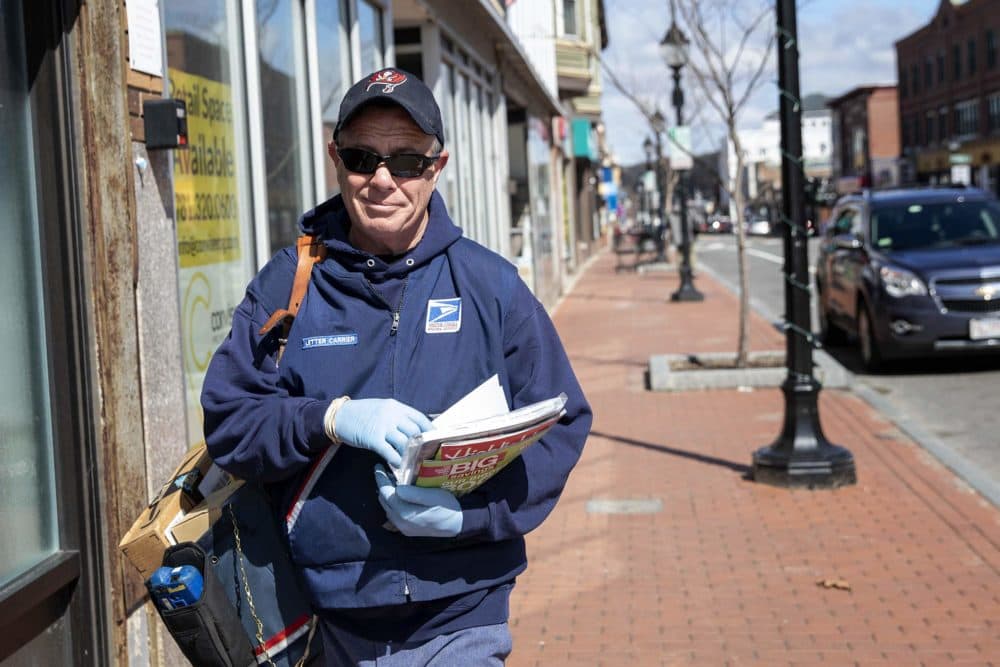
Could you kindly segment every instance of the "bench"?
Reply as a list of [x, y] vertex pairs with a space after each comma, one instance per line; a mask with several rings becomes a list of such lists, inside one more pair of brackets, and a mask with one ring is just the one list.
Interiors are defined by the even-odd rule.
[[[621, 230], [615, 229], [612, 241], [612, 248], [616, 256], [615, 271], [628, 270], [634, 270], [642, 264], [652, 261], [658, 255], [656, 228], [640, 227]], [[630, 264], [626, 260], [630, 255], [634, 258]]]

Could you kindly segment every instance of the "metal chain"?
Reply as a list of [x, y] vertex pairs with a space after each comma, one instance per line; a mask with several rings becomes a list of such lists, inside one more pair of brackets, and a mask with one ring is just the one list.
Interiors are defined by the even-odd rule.
[[784, 320], [776, 324], [778, 328], [783, 331], [791, 330], [797, 334], [802, 336], [807, 342], [817, 349], [822, 349], [823, 345], [813, 333], [794, 324], [786, 320]]
[[[251, 614], [256, 626], [256, 639], [266, 659], [266, 663], [271, 667], [276, 667], [270, 656], [269, 652], [265, 647], [265, 639], [263, 635], [263, 624], [256, 612], [254, 601], [245, 569], [241, 539], [237, 521], [231, 503], [226, 506], [232, 520], [236, 554], [244, 587], [244, 591]], [[318, 619], [314, 616], [310, 622], [311, 626], [303, 654], [293, 667], [303, 667], [310, 654], [311, 645], [318, 623]]]
[[239, 530], [235, 515], [232, 509], [232, 505], [230, 504], [226, 506], [231, 518], [235, 542], [236, 556], [243, 581], [244, 591], [251, 614], [256, 626], [256, 638], [258, 645], [264, 653], [267, 663], [271, 667], [276, 667], [270, 657], [270, 655], [265, 646], [265, 640], [263, 636], [263, 624], [256, 612], [253, 596], [249, 585], [249, 581], [245, 569], [241, 539]]

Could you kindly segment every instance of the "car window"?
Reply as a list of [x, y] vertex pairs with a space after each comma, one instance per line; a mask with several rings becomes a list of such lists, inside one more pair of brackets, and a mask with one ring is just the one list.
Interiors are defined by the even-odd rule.
[[877, 206], [872, 212], [872, 237], [874, 245], [884, 251], [893, 251], [926, 248], [1000, 243], [1000, 206], [991, 201], [950, 201], [929, 203], [906, 203]]
[[848, 233], [854, 229], [855, 223], [857, 217], [857, 210], [851, 207], [846, 207], [837, 214], [829, 230], [831, 235], [838, 235]]

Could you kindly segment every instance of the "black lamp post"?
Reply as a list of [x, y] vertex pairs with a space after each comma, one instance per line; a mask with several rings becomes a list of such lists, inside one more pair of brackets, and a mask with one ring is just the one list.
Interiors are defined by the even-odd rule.
[[[680, 71], [687, 62], [689, 41], [676, 23], [674, 2], [671, 2], [671, 24], [659, 45], [664, 62], [673, 71], [673, 81], [672, 102], [676, 112], [676, 125], [680, 127], [683, 123], [682, 111], [684, 100], [683, 92], [680, 87]], [[686, 191], [687, 170], [679, 170], [677, 189], [680, 202], [681, 262], [679, 269], [680, 287], [669, 297], [676, 302], [702, 301], [705, 296], [694, 287], [690, 260], [691, 236], [688, 226]]]
[[665, 236], [667, 225], [666, 178], [661, 135], [665, 128], [665, 118], [658, 108], [654, 113], [651, 122], [655, 137], [656, 171], [655, 170], [657, 188], [658, 202], [657, 212], [658, 218], [658, 223], [655, 229], [655, 238], [657, 254], [653, 262], [666, 262], [665, 247], [666, 247]]
[[774, 443], [754, 452], [752, 472], [754, 481], [785, 487], [832, 488], [856, 483], [855, 463], [850, 451], [827, 440], [820, 426], [818, 411], [818, 394], [821, 387], [812, 374], [813, 365], [810, 326], [810, 301], [806, 229], [804, 223], [804, 175], [802, 168], [801, 108], [795, 101], [799, 99], [798, 51], [795, 8], [795, 0], [777, 0], [778, 63], [779, 73], [782, 162], [782, 203], [784, 222], [786, 345], [787, 378], [782, 386], [785, 400], [784, 422], [782, 432]]

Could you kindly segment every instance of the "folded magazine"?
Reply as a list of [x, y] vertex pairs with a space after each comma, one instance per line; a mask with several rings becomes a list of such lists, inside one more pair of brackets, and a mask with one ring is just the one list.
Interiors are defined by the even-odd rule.
[[541, 438], [565, 413], [566, 394], [500, 414], [448, 425], [425, 432], [410, 439], [404, 451], [400, 466], [391, 468], [399, 484], [414, 484], [418, 486], [444, 488], [459, 496], [476, 488], [517, 458], [526, 448]]

